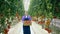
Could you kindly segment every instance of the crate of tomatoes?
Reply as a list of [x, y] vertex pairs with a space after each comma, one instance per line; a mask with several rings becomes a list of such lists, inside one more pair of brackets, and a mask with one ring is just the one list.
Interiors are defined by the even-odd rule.
[[26, 26], [30, 26], [31, 25], [31, 21], [24, 21], [24, 24], [22, 25]]

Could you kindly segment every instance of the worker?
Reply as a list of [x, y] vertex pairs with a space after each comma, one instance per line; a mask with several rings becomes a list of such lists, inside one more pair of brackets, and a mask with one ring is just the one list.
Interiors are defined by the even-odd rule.
[[25, 14], [22, 18], [23, 24], [23, 33], [26, 34], [31, 34], [30, 29], [31, 22], [31, 18], [30, 15]]

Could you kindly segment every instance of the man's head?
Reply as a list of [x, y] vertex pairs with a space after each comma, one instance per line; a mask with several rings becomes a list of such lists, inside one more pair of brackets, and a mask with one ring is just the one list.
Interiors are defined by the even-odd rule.
[[25, 11], [25, 15], [28, 15], [28, 11]]

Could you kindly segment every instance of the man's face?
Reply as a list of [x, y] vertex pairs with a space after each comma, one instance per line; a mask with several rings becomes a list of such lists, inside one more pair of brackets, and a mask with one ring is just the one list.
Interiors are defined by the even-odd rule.
[[28, 15], [28, 12], [26, 10], [25, 15]]

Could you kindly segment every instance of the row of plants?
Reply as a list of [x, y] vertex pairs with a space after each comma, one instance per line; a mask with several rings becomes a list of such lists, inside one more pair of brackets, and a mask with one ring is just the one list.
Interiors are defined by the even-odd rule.
[[29, 14], [32, 16], [38, 16], [38, 17], [42, 15], [43, 15], [48, 18], [52, 18], [55, 17], [60, 18], [60, 1], [58, 0], [31, 0], [30, 4], [31, 2], [30, 6], [29, 11]]
[[[45, 24], [45, 30], [47, 30], [50, 34], [52, 31], [49, 27], [51, 22], [53, 18], [58, 18], [59, 20], [60, 16], [60, 1], [58, 0], [31, 0], [30, 4], [31, 2], [30, 6], [29, 11], [29, 13], [33, 18], [34, 16], [33, 20], [38, 21], [40, 21], [37, 23], [44, 26]], [[41, 21], [38, 20], [39, 18], [40, 20]], [[45, 20], [44, 21], [44, 19], [45, 19]]]
[[[8, 27], [10, 27], [10, 25], [12, 22], [13, 18], [17, 16], [17, 17], [18, 17], [22, 16], [24, 12], [23, 1], [24, 0], [0, 0], [0, 34], [6, 34], [4, 33], [8, 32]], [[17, 15], [17, 14], [18, 14], [19, 15]], [[11, 20], [11, 21], [10, 22], [10, 20]]]

